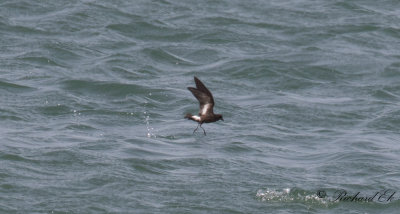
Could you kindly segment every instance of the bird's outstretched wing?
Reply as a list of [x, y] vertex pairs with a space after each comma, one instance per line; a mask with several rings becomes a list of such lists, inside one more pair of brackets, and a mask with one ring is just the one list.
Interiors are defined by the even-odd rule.
[[196, 77], [194, 77], [194, 79], [196, 86], [197, 89], [206, 94], [210, 97], [211, 101], [210, 101], [213, 105], [214, 103], [214, 101], [212, 93], [208, 90], [204, 84]]
[[199, 116], [204, 115], [209, 113], [213, 113], [213, 109], [214, 103], [213, 97], [211, 93], [198, 78], [194, 77], [194, 78], [196, 85], [197, 88], [189, 87], [188, 88], [196, 98], [199, 102], [200, 106]]

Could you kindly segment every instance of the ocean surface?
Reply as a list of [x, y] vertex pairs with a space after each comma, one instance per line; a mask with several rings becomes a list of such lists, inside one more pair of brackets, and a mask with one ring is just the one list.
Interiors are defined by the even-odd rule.
[[[360, 213], [398, 213], [400, 205], [400, 5], [397, 0], [291, 0], [287, 1], [239, 0], [204, 1], [144, 0], [130, 1], [62, 0], [0, 0], [0, 213], [272, 213]], [[186, 88], [194, 85], [194, 75], [203, 81], [213, 94], [216, 102], [214, 112], [223, 114], [225, 120], [203, 125], [208, 135], [200, 129], [193, 134], [197, 124], [183, 118], [185, 113], [198, 113], [198, 102]]]

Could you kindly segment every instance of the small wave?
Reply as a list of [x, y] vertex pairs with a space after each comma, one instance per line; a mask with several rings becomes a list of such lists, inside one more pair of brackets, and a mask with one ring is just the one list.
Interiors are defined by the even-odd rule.
[[67, 80], [63, 82], [64, 88], [70, 91], [80, 94], [95, 94], [108, 95], [114, 97], [125, 97], [132, 93], [138, 94], [142, 94], [148, 91], [142, 86], [132, 84], [128, 84], [113, 82], [89, 81], [91, 80]]
[[323, 104], [342, 104], [344, 103], [353, 101], [355, 99], [348, 97], [317, 97], [303, 96], [298, 94], [290, 93], [283, 93], [286, 95], [291, 98], [304, 102], [314, 103]]
[[28, 91], [34, 89], [32, 88], [31, 87], [18, 84], [12, 83], [1, 81], [0, 82], [0, 89], [4, 89], [8, 91], [17, 92]]

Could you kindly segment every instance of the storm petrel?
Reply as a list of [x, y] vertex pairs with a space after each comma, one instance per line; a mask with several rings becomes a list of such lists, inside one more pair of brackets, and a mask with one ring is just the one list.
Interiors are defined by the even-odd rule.
[[201, 81], [196, 77], [194, 77], [195, 85], [196, 83], [196, 88], [190, 87], [188, 87], [188, 90], [192, 92], [192, 93], [196, 98], [199, 102], [200, 106], [200, 110], [198, 116], [187, 113], [184, 118], [198, 122], [198, 126], [196, 128], [193, 132], [193, 133], [197, 130], [199, 126], [203, 129], [204, 135], [206, 135], [205, 129], [200, 126], [204, 123], [208, 123], [215, 122], [219, 120], [223, 120], [223, 118], [221, 114], [215, 114], [213, 113], [214, 101], [213, 96], [211, 93]]

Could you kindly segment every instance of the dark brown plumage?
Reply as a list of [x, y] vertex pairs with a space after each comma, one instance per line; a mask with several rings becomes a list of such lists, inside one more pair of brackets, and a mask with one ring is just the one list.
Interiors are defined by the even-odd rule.
[[196, 77], [194, 77], [195, 85], [196, 83], [196, 88], [190, 87], [187, 88], [189, 89], [199, 102], [200, 110], [198, 115], [186, 114], [184, 118], [198, 122], [198, 126], [197, 127], [193, 132], [193, 133], [197, 130], [199, 126], [203, 129], [204, 135], [206, 135], [205, 129], [200, 126], [204, 123], [208, 123], [215, 122], [219, 120], [223, 120], [223, 118], [221, 114], [215, 114], [213, 113], [214, 101], [213, 96], [211, 93], [200, 80]]

